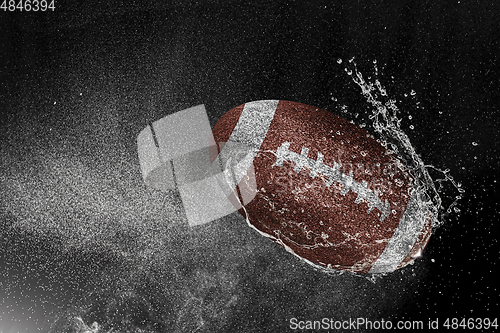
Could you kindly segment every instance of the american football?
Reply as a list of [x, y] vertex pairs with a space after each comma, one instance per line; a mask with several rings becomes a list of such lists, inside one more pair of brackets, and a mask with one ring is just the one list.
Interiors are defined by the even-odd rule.
[[[222, 116], [213, 129], [213, 135], [219, 154], [227, 143], [240, 144], [250, 147], [253, 152], [248, 155], [253, 162], [252, 173], [236, 181], [236, 189], [241, 205], [237, 207], [250, 226], [316, 268], [326, 271], [348, 271], [362, 273], [381, 273], [390, 272], [412, 263], [426, 247], [431, 234], [433, 215], [427, 204], [428, 200], [423, 192], [417, 190], [418, 181], [396, 155], [385, 147], [372, 135], [360, 127], [330, 112], [301, 103], [279, 100], [265, 100], [251, 102], [235, 107]], [[251, 201], [243, 200], [242, 193], [254, 192]], [[249, 179], [254, 186], [247, 186]]]

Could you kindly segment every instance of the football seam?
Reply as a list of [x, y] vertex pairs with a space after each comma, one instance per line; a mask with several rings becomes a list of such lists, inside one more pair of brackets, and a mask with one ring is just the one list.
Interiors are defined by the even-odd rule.
[[311, 169], [309, 176], [314, 179], [319, 174], [329, 177], [325, 182], [326, 186], [330, 187], [334, 181], [345, 186], [340, 193], [344, 196], [351, 190], [357, 194], [354, 204], [359, 204], [363, 198], [368, 204], [368, 215], [375, 207], [381, 212], [380, 221], [382, 222], [390, 213], [390, 205], [387, 199], [384, 201], [379, 197], [376, 189], [373, 191], [367, 188], [368, 183], [364, 180], [360, 183], [354, 180], [352, 169], [347, 176], [340, 171], [339, 163], [333, 162], [333, 167], [323, 164], [324, 155], [318, 152], [318, 158], [315, 160], [308, 157], [309, 148], [302, 147], [301, 155], [289, 150], [291, 142], [283, 142], [276, 152], [277, 159], [273, 166], [282, 166], [285, 160], [295, 163], [294, 171], [298, 173], [305, 167]]

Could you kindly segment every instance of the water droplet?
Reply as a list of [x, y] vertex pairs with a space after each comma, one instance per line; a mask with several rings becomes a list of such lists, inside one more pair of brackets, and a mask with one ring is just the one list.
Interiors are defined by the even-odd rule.
[[[418, 166], [423, 164], [419, 157], [411, 153], [411, 148], [401, 139], [406, 137], [401, 128], [404, 117], [408, 117], [409, 121], [405, 124], [410, 130], [414, 130], [414, 126], [412, 123], [413, 116], [408, 114], [402, 117], [399, 109], [396, 104], [396, 99], [389, 99], [389, 101], [380, 100], [379, 96], [388, 96], [385, 90], [381, 84], [377, 79], [377, 65], [374, 66], [375, 74], [375, 82], [366, 82], [373, 80], [369, 74], [362, 76], [360, 72], [355, 67], [350, 69], [343, 68], [361, 89], [361, 93], [372, 107], [372, 114], [367, 116], [374, 122], [367, 125], [381, 135], [379, 142], [386, 148], [386, 155], [396, 155], [401, 151], [405, 152], [410, 149], [409, 163], [416, 162]], [[415, 103], [417, 108], [421, 108], [420, 103], [416, 99], [416, 91], [410, 88], [410, 91], [403, 92], [405, 98], [401, 99], [403, 101], [410, 99]], [[444, 170], [436, 169], [446, 178], [441, 181], [449, 181], [455, 184], [449, 169]], [[442, 185], [440, 184], [433, 184], [422, 178], [425, 186], [422, 190], [432, 190], [434, 185]], [[387, 190], [388, 194], [392, 194], [394, 189], [399, 189], [398, 185], [402, 184], [401, 179]], [[350, 114], [355, 116], [356, 121], [364, 118], [352, 111]], [[454, 205], [451, 205], [447, 211], [457, 213], [459, 212], [454, 209]], [[465, 191], [458, 185], [456, 189], [461, 194]], [[396, 132], [393, 135], [386, 134], [387, 130]], [[397, 143], [389, 143], [389, 139], [394, 139]], [[439, 115], [444, 115], [442, 110], [438, 109]], [[345, 145], [347, 140], [344, 138], [341, 144]], [[478, 156], [471, 155], [477, 162]], [[477, 142], [471, 142], [472, 145], [477, 146]], [[355, 124], [354, 119], [349, 122]], [[348, 60], [350, 62], [354, 62], [354, 59]], [[396, 211], [392, 211], [391, 215], [396, 213]], [[390, 77], [394, 80], [394, 75]], [[361, 151], [359, 155], [364, 155]], [[449, 134], [450, 130], [445, 132]], [[375, 65], [376, 61], [372, 60]], [[403, 197], [407, 196], [402, 194]], [[363, 127], [363, 125], [358, 126]]]

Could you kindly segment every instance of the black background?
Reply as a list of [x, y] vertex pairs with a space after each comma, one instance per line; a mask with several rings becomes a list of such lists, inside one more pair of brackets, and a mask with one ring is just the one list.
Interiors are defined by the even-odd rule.
[[[56, 1], [56, 10], [42, 13], [0, 12], [1, 212], [0, 332], [34, 331], [77, 332], [76, 316], [89, 325], [97, 320], [102, 331], [125, 332], [190, 332], [203, 320], [202, 332], [288, 332], [290, 318], [305, 320], [368, 318], [372, 320], [439, 320], [441, 325], [447, 318], [481, 318], [498, 316], [498, 201], [500, 66], [500, 3], [489, 1], [318, 1], [297, 2], [175, 1], [165, 3], [124, 1], [110, 3]], [[194, 230], [186, 227], [176, 193], [159, 193], [143, 186], [134, 145], [137, 134], [147, 123], [199, 103], [206, 106], [212, 126], [227, 110], [251, 100], [278, 99], [297, 101], [337, 112], [339, 103], [350, 107], [344, 116], [363, 123], [371, 111], [344, 68], [352, 58], [365, 77], [373, 76], [376, 59], [380, 80], [401, 110], [402, 126], [425, 163], [444, 169], [467, 191], [454, 212], [443, 218], [443, 225], [435, 231], [423, 256], [413, 265], [372, 282], [352, 275], [328, 276], [311, 269], [247, 227], [237, 214]], [[458, 193], [448, 184], [442, 198], [447, 206]]]

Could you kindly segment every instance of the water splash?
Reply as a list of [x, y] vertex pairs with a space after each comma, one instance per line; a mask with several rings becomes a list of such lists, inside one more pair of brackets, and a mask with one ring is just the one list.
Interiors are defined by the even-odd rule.
[[[433, 232], [443, 223], [447, 215], [453, 212], [457, 213], [460, 211], [457, 206], [465, 191], [452, 177], [448, 168], [444, 170], [432, 165], [425, 164], [412, 145], [408, 136], [401, 127], [402, 118], [398, 115], [400, 112], [396, 104], [396, 100], [389, 97], [386, 90], [378, 78], [379, 73], [376, 59], [373, 61], [374, 79], [365, 79], [352, 58], [346, 64], [345, 71], [359, 87], [367, 102], [371, 107], [370, 126], [377, 135], [380, 143], [400, 158], [409, 170], [416, 180], [416, 190], [429, 200], [423, 203], [433, 212], [435, 217], [432, 222]], [[443, 206], [441, 197], [444, 182], [450, 183], [458, 193], [451, 204], [447, 207]], [[434, 170], [440, 175], [434, 179], [429, 175], [429, 170]], [[416, 96], [416, 91], [412, 89], [409, 95]], [[336, 63], [343, 64], [342, 59], [338, 59]], [[410, 129], [415, 128], [410, 124]], [[341, 109], [346, 110], [345, 106]], [[412, 119], [411, 115], [407, 118]]]

